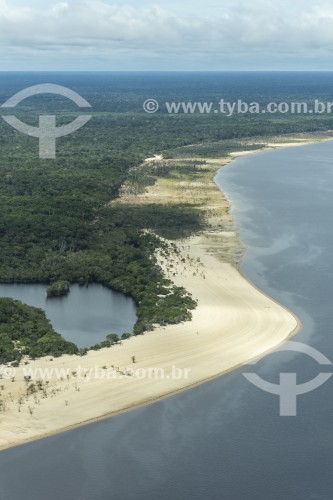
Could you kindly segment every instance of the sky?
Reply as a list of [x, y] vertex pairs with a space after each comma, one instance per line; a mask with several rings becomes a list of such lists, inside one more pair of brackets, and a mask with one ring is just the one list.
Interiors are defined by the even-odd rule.
[[115, 2], [111, 0], [0, 0], [0, 71], [46, 70], [111, 71], [183, 70], [194, 71], [265, 70], [333, 70], [333, 2], [324, 0], [158, 0], [134, 0], [127, 2]]

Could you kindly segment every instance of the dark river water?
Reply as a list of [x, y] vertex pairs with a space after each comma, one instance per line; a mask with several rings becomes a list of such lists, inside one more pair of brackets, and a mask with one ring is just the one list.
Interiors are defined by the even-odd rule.
[[0, 284], [0, 297], [8, 297], [19, 300], [27, 304], [44, 310], [54, 329], [66, 339], [73, 342], [80, 347], [89, 347], [105, 339], [107, 333], [131, 333], [136, 320], [136, 308], [133, 300], [120, 293], [109, 289], [99, 284], [90, 284], [87, 288], [76, 285], [71, 285], [69, 294], [65, 297], [47, 298], [46, 291], [46, 286], [35, 284]]
[[[243, 368], [186, 392], [116, 417], [0, 453], [0, 500], [203, 500], [333, 500], [333, 378], [315, 391], [297, 397], [297, 417], [279, 417], [279, 398], [252, 385], [242, 376]], [[243, 241], [249, 246], [242, 269], [255, 284], [295, 312], [302, 321], [303, 328], [293, 340], [311, 345], [333, 360], [333, 236], [332, 231], [333, 199], [333, 142], [261, 153], [238, 159], [218, 173], [217, 180], [233, 203], [233, 212], [240, 227]], [[297, 383], [302, 383], [329, 369], [302, 354], [272, 353], [255, 366], [245, 368], [274, 383], [279, 383], [280, 372], [297, 373]]]

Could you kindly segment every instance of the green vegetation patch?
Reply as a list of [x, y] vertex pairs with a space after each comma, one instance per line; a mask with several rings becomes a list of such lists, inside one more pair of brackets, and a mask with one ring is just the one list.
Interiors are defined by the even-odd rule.
[[55, 332], [46, 317], [44, 311], [24, 304], [19, 301], [8, 298], [0, 298], [0, 364], [3, 364], [15, 361], [20, 361], [24, 355], [34, 358], [50, 355], [55, 357], [65, 354], [75, 354], [79, 351], [74, 344], [65, 340], [61, 335]]
[[48, 286], [46, 291], [47, 293], [47, 297], [59, 297], [64, 296], [68, 294], [70, 289], [70, 284], [68, 281], [64, 280], [60, 280], [55, 282]]

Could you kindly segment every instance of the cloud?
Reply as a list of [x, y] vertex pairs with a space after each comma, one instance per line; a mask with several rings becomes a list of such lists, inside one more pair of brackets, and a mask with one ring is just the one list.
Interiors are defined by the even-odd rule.
[[75, 54], [113, 61], [126, 57], [129, 61], [139, 57], [145, 60], [160, 58], [197, 61], [201, 60], [204, 66], [204, 58], [216, 56], [225, 60], [251, 58], [258, 59], [260, 55], [277, 59], [284, 56], [309, 58], [317, 55], [328, 60], [333, 51], [333, 6], [321, 0], [315, 2], [307, 0], [287, 1], [257, 0], [234, 3], [216, 1], [216, 11], [212, 10], [212, 1], [208, 10], [189, 7], [188, 15], [174, 7], [121, 5], [97, 0], [81, 0], [74, 2], [56, 2], [41, 8], [14, 5], [5, 0], [0, 0], [0, 40], [2, 53], [38, 56], [58, 52], [57, 58]]

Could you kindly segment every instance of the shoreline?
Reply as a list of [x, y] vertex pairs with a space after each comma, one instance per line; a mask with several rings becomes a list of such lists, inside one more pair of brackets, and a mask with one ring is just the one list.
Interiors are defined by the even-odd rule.
[[[165, 262], [163, 255], [158, 255], [159, 263], [166, 273], [178, 286], [182, 286], [198, 299], [198, 306], [193, 312], [193, 319], [189, 322], [158, 328], [142, 336], [132, 337], [121, 345], [99, 351], [90, 351], [86, 357], [66, 356], [50, 361], [49, 357], [29, 362], [29, 369], [47, 368], [64, 369], [73, 374], [77, 365], [83, 365], [87, 369], [117, 366], [124, 373], [130, 366], [132, 354], [136, 357], [135, 368], [147, 370], [151, 367], [170, 373], [170, 367], [175, 366], [182, 370], [190, 369], [189, 378], [178, 380], [167, 378], [159, 380], [150, 380], [127, 377], [117, 380], [82, 380], [73, 375], [64, 380], [50, 380], [44, 397], [38, 394], [35, 398], [25, 398], [26, 385], [23, 379], [23, 366], [17, 369], [17, 380], [0, 380], [5, 389], [1, 394], [4, 399], [10, 390], [12, 400], [7, 402], [8, 406], [5, 413], [0, 413], [0, 451], [86, 425], [157, 401], [212, 380], [253, 360], [261, 358], [275, 349], [299, 330], [301, 326], [297, 317], [290, 311], [263, 293], [240, 271], [239, 266], [245, 250], [229, 211], [231, 205], [210, 176], [238, 156], [284, 147], [301, 146], [333, 139], [324, 139], [285, 144], [268, 144], [266, 148], [236, 153], [217, 159], [207, 159], [209, 184], [189, 183], [186, 190], [192, 198], [194, 189], [210, 202], [211, 208], [207, 221], [207, 229], [201, 233], [177, 244], [178, 252]], [[153, 188], [138, 198], [138, 203], [150, 202], [155, 195], [158, 201], [166, 189], [159, 191], [157, 185], [157, 196]], [[222, 218], [227, 229], [213, 226]], [[178, 201], [178, 192], [171, 190], [171, 195]], [[185, 255], [189, 255], [192, 261], [183, 263]], [[24, 399], [23, 405], [18, 408], [18, 399]], [[27, 408], [33, 408], [30, 415]]]

